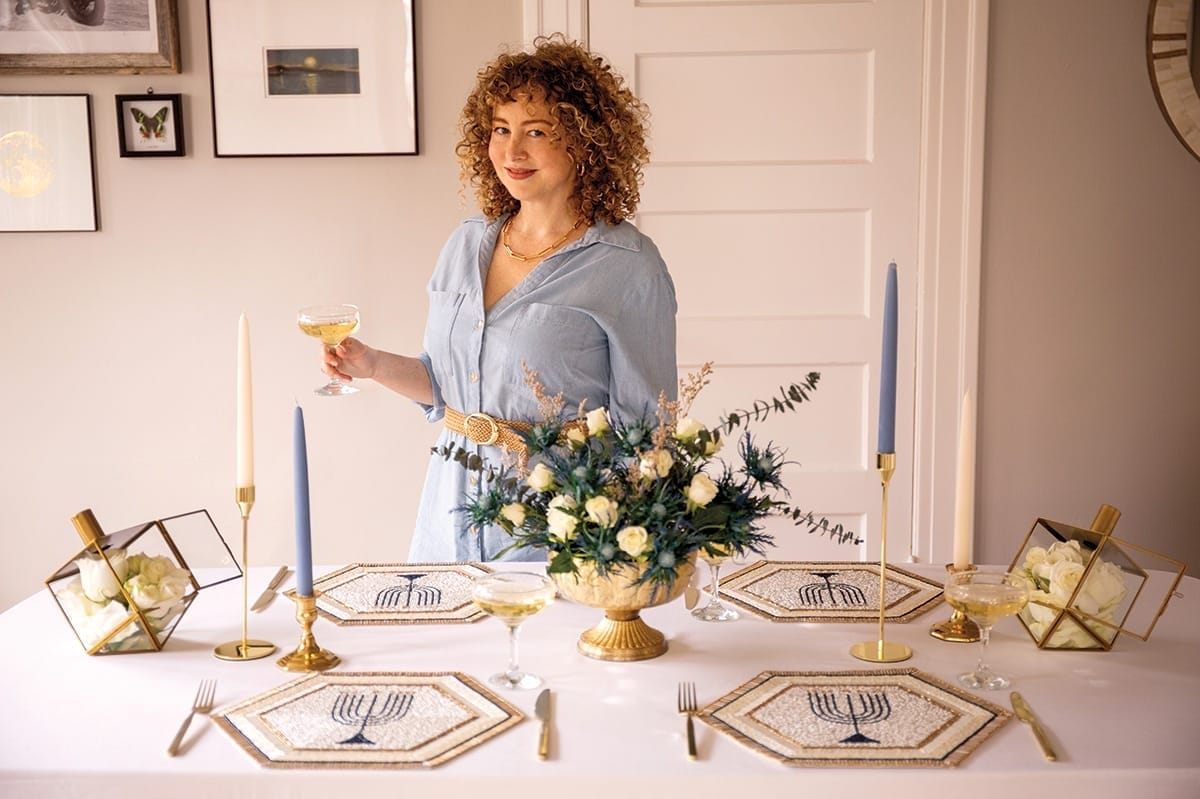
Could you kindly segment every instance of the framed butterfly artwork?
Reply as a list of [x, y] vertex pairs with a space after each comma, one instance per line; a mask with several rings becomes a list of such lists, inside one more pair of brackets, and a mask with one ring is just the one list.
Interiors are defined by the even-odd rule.
[[183, 156], [185, 152], [182, 113], [182, 94], [155, 94], [151, 92], [143, 95], [116, 95], [118, 137], [121, 157]]

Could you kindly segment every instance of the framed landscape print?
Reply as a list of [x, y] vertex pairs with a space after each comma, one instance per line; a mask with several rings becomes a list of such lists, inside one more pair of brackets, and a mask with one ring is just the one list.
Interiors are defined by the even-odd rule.
[[142, 95], [116, 95], [116, 108], [120, 157], [154, 156], [184, 156], [184, 141], [182, 117], [182, 96], [178, 94], [157, 95], [150, 93]]
[[180, 49], [176, 0], [0, 0], [0, 74], [143, 73], [178, 73], [180, 69]]
[[25, 231], [97, 231], [90, 94], [27, 95], [0, 95], [0, 232]]
[[334, 13], [328, 0], [256, 0], [252, 10], [244, 0], [207, 0], [215, 156], [414, 155], [418, 153], [415, 48], [413, 0], [358, 0]]

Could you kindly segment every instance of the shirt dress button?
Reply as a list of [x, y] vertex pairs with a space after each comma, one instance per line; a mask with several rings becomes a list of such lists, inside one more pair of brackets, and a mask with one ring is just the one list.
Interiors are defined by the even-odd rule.
[[478, 372], [470, 372], [470, 381], [473, 383], [477, 383], [479, 379]]

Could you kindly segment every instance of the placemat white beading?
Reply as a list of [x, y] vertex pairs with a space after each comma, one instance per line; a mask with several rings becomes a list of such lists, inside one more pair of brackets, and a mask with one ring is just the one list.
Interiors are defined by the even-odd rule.
[[486, 616], [471, 600], [472, 581], [476, 576], [492, 572], [488, 567], [477, 563], [396, 563], [392, 564], [352, 564], [314, 581], [313, 587], [317, 595], [317, 610], [321, 615], [339, 625], [384, 624], [388, 625], [474, 622]]
[[[880, 599], [879, 564], [852, 562], [818, 562], [758, 561], [721, 580], [721, 596], [756, 614], [776, 622], [878, 622]], [[941, 603], [942, 585], [889, 564], [885, 573], [885, 619], [894, 622], [909, 621]]]
[[1006, 710], [916, 669], [904, 669], [823, 673], [766, 671], [703, 709], [699, 717], [708, 724], [758, 752], [784, 763], [797, 766], [922, 767], [955, 766], [1012, 716]]
[[306, 676], [215, 713], [214, 720], [247, 752], [266, 767], [404, 768], [436, 766], [510, 728], [524, 718], [522, 713], [467, 675], [455, 672], [417, 673], [328, 672]]

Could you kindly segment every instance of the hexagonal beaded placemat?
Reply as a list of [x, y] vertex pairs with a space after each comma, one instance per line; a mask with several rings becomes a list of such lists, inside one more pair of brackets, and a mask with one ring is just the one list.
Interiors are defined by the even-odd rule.
[[[315, 580], [313, 586], [317, 599], [317, 610], [322, 616], [338, 625], [467, 623], [477, 621], [486, 616], [471, 600], [472, 583], [475, 576], [490, 573], [491, 569], [479, 563], [393, 563], [389, 564], [352, 564]], [[294, 596], [294, 591], [288, 591], [288, 597]]]
[[833, 673], [766, 671], [702, 709], [699, 718], [720, 732], [785, 765], [855, 767], [947, 767], [956, 765], [1012, 717], [1008, 711], [918, 670], [911, 668]]
[[[722, 576], [720, 585], [721, 597], [760, 616], [778, 622], [878, 622], [880, 602], [879, 564], [856, 562], [801, 562], [764, 560], [749, 565], [726, 577]], [[886, 568], [884, 589], [885, 621], [907, 622], [942, 603], [942, 585], [889, 564]]]
[[329, 672], [302, 677], [213, 714], [214, 721], [257, 761], [269, 767], [374, 768], [410, 768], [436, 766], [484, 742], [520, 722], [525, 715], [467, 675], [458, 672], [428, 673]]

